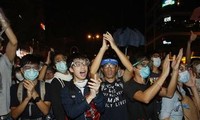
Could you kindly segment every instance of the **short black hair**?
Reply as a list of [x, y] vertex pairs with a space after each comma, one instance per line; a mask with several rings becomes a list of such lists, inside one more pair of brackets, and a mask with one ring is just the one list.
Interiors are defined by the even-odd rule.
[[21, 60], [20, 65], [22, 67], [27, 64], [36, 64], [40, 65], [40, 60], [38, 56], [33, 54], [26, 54], [28, 55], [23, 56]]
[[68, 68], [70, 68], [72, 63], [75, 59], [80, 59], [85, 60], [85, 59], [89, 60], [87, 56], [87, 55], [79, 53], [74, 53], [70, 55], [67, 60], [67, 64]]

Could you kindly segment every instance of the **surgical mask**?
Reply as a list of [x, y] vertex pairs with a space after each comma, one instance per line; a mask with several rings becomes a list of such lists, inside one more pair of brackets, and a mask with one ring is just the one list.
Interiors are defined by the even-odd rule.
[[62, 72], [60, 73], [65, 73], [67, 70], [67, 66], [65, 61], [59, 61], [61, 62], [57, 62], [56, 65], [55, 63], [57, 71]]
[[20, 72], [17, 72], [15, 75], [16, 78], [20, 81], [24, 80], [24, 78]]
[[161, 60], [158, 56], [157, 58], [152, 58], [153, 62], [153, 65], [157, 67], [159, 67], [161, 64]]
[[188, 71], [186, 70], [182, 72], [179, 72], [179, 77], [178, 81], [182, 83], [185, 83], [189, 81], [190, 77], [190, 75]]
[[86, 85], [88, 81], [87, 79], [83, 80], [80, 80], [73, 83], [79, 88], [84, 88]]
[[35, 69], [31, 68], [32, 69], [28, 69], [24, 71], [24, 75], [25, 79], [30, 80], [34, 80], [38, 77], [39, 73], [39, 71]]
[[140, 73], [141, 77], [145, 79], [146, 78], [150, 75], [150, 69], [147, 65], [146, 67], [142, 67], [140, 71]]

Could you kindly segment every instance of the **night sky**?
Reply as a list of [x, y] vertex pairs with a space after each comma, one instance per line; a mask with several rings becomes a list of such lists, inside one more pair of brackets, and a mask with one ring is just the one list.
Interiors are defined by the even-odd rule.
[[[25, 43], [34, 39], [46, 39], [46, 42], [51, 43], [55, 43], [51, 39], [68, 38], [75, 40], [80, 41], [89, 33], [99, 33], [101, 34], [107, 31], [113, 33], [117, 28], [126, 27], [135, 28], [139, 29], [143, 34], [144, 30], [144, 0], [130, 0], [112, 1], [106, 0], [80, 1], [72, 0], [74, 1], [62, 0], [0, 0], [0, 5], [4, 10], [7, 16], [10, 21], [16, 35], [21, 43]], [[42, 31], [40, 27], [42, 21], [46, 26], [46, 30]]]

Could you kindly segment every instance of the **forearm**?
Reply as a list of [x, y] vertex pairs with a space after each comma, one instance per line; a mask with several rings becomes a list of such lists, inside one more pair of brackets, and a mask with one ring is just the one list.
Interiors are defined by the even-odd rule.
[[50, 107], [50, 102], [44, 102], [36, 91], [35, 91], [32, 96], [34, 100], [38, 97], [40, 97], [40, 100], [36, 102], [36, 104], [43, 114], [46, 115], [48, 114]]
[[49, 113], [50, 106], [50, 102], [45, 102], [42, 100], [40, 100], [40, 101], [36, 103], [36, 104], [43, 114], [46, 115]]
[[5, 32], [9, 40], [9, 41], [6, 48], [6, 54], [10, 61], [12, 62], [14, 59], [16, 53], [17, 45], [18, 44], [17, 39], [11, 28], [12, 27], [8, 27]]
[[178, 70], [173, 70], [170, 82], [167, 88], [165, 97], [172, 97], [176, 89], [178, 76]]
[[196, 103], [195, 103], [199, 111], [200, 111], [200, 97], [197, 90], [196, 86], [192, 87], [191, 88], [193, 94], [194, 100]]
[[126, 57], [124, 53], [122, 53], [122, 51], [116, 46], [114, 47], [113, 48], [113, 49], [116, 53], [122, 63], [126, 68], [128, 71], [132, 72], [133, 71], [133, 67], [131, 63], [127, 57], [127, 55]]
[[41, 70], [40, 71], [39, 75], [38, 80], [44, 80], [45, 74], [46, 74], [47, 66], [48, 65], [43, 65]]
[[94, 74], [98, 71], [101, 61], [106, 50], [101, 48], [94, 60], [91, 66], [90, 71], [91, 74]]
[[186, 55], [186, 63], [189, 64], [190, 64], [191, 58], [191, 42], [189, 40], [187, 44]]
[[25, 109], [28, 104], [28, 103], [30, 99], [29, 98], [25, 98], [19, 106], [15, 107], [11, 107], [11, 116], [15, 119], [17, 119], [22, 113]]
[[161, 89], [164, 82], [167, 76], [163, 75], [161, 75], [156, 82], [155, 81], [153, 85], [152, 85], [146, 90], [144, 92], [145, 96], [144, 94], [145, 97], [144, 98], [146, 103], [147, 103], [152, 100], [155, 96]]

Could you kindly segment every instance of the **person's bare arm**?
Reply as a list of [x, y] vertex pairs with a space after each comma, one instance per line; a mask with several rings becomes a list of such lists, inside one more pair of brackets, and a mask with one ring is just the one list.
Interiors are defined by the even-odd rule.
[[9, 24], [8, 20], [5, 16], [2, 9], [0, 7], [0, 23], [2, 27], [3, 30], [5, 30], [5, 34], [7, 35], [9, 41], [6, 47], [6, 53], [5, 53], [8, 58], [10, 61], [11, 62], [13, 62], [16, 54], [16, 51], [18, 42], [16, 37], [13, 31], [12, 30], [11, 26]]
[[186, 63], [189, 65], [191, 61], [191, 46], [192, 42], [196, 40], [197, 36], [197, 35], [192, 32], [194, 31], [191, 31], [191, 34], [189, 39], [187, 43], [186, 56]]

